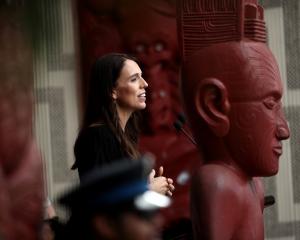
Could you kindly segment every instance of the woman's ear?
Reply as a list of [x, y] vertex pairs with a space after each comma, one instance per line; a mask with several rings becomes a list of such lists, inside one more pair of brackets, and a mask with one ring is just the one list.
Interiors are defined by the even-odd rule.
[[214, 78], [208, 78], [203, 80], [198, 84], [196, 93], [195, 98], [195, 104], [197, 112], [210, 128], [216, 136], [221, 137], [225, 136], [228, 132], [230, 127], [230, 123], [229, 119], [228, 114], [230, 110], [230, 104], [228, 98], [228, 92], [226, 88], [223, 83], [219, 80]]
[[116, 89], [113, 89], [112, 91], [112, 95], [111, 95], [113, 99], [113, 100], [117, 100], [117, 93]]

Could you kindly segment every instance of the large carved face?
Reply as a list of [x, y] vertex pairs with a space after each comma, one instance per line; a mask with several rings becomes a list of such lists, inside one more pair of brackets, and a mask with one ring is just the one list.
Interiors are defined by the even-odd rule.
[[128, 51], [136, 56], [141, 64], [143, 73], [149, 84], [148, 104], [146, 108], [148, 127], [153, 133], [162, 129], [173, 128], [172, 125], [174, 118], [180, 110], [178, 108], [179, 103], [178, 90], [178, 81], [177, 77], [178, 69], [178, 49], [175, 13], [172, 13], [173, 10], [163, 4], [163, 1], [157, 1], [156, 5], [148, 1], [135, 1], [134, 5], [125, 4], [121, 11], [122, 20], [120, 25], [120, 29]]
[[[282, 153], [282, 146], [281, 141], [289, 137], [289, 130], [284, 116], [281, 102], [282, 92], [282, 86], [279, 72], [277, 64], [269, 49], [264, 44], [258, 43], [239, 43], [223, 44], [214, 48], [206, 52], [207, 57], [195, 57], [187, 65], [189, 69], [200, 69], [198, 74], [187, 74], [187, 81], [192, 83], [185, 90], [189, 89], [196, 97], [196, 109], [193, 114], [190, 110], [189, 115], [193, 120], [193, 125], [197, 124], [196, 118], [202, 117], [202, 123], [206, 124], [214, 136], [213, 137], [208, 134], [202, 135], [202, 139], [198, 142], [213, 141], [223, 142], [217, 148], [206, 150], [209, 155], [209, 151], [218, 151], [228, 155], [236, 165], [249, 175], [254, 176], [267, 176], [276, 174], [278, 170], [278, 162], [279, 158]], [[208, 82], [212, 91], [208, 90], [203, 87], [203, 82]], [[211, 101], [206, 97], [208, 91], [208, 96], [215, 100]], [[201, 68], [210, 68], [210, 70], [201, 70]], [[201, 139], [201, 134], [196, 135]], [[202, 101], [208, 104], [198, 103]]]
[[[279, 164], [278, 163], [279, 158], [282, 153], [282, 145], [281, 141], [289, 137], [289, 130], [283, 112], [281, 100], [282, 96], [282, 86], [279, 71], [276, 61], [267, 47], [263, 45], [250, 46], [247, 50], [248, 57], [246, 70], [243, 77], [244, 86], [252, 95], [244, 99], [237, 93], [238, 89], [233, 89], [232, 100], [230, 101], [231, 109], [229, 116], [230, 120], [230, 129], [225, 142], [232, 156], [238, 163], [252, 175], [273, 175], [277, 173]], [[236, 93], [237, 99], [234, 99]]]

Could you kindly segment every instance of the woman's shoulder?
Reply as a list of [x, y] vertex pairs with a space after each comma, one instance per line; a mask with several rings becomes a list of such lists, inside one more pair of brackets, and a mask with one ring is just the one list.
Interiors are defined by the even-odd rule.
[[96, 124], [91, 124], [91, 125], [81, 130], [78, 136], [78, 138], [88, 140], [94, 140], [96, 139], [101, 140], [110, 139], [114, 139], [115, 137], [112, 131], [106, 124], [102, 123], [94, 123]]

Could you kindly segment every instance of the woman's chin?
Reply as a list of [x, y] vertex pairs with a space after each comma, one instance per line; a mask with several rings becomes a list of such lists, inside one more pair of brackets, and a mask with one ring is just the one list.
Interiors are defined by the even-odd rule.
[[146, 103], [141, 103], [139, 106], [139, 110], [142, 110], [146, 108]]

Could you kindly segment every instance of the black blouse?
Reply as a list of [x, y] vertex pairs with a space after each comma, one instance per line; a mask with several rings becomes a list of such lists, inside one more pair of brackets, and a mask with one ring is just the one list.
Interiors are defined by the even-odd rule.
[[119, 141], [110, 128], [103, 124], [99, 125], [94, 125], [83, 130], [80, 133], [76, 140], [74, 148], [76, 166], [78, 169], [80, 180], [88, 172], [92, 170], [97, 167], [101, 167], [105, 165], [129, 156], [123, 151]]

